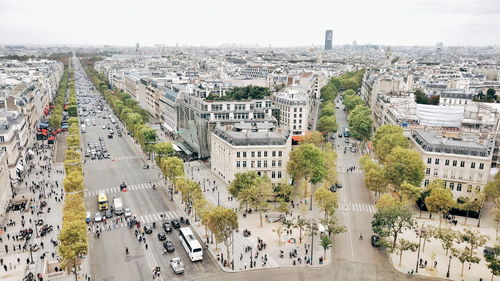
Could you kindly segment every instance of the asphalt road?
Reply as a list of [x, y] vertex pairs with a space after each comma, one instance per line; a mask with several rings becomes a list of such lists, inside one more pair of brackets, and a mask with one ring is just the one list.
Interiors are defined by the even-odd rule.
[[[209, 255], [205, 253], [203, 261], [191, 262], [180, 242], [176, 230], [167, 235], [167, 240], [171, 240], [175, 247], [174, 253], [163, 255], [163, 247], [156, 234], [162, 230], [160, 214], [164, 214], [169, 220], [179, 218], [181, 214], [178, 208], [171, 202], [163, 188], [152, 189], [152, 184], [160, 185], [157, 171], [152, 169], [143, 169], [143, 160], [140, 152], [129, 136], [118, 137], [115, 133], [114, 138], [108, 139], [107, 129], [102, 129], [103, 125], [111, 124], [110, 120], [100, 118], [100, 116], [113, 114], [109, 112], [102, 112], [93, 116], [83, 117], [92, 121], [86, 133], [82, 135], [82, 145], [86, 146], [88, 142], [99, 143], [99, 137], [103, 137], [112, 159], [91, 160], [88, 156], [84, 165], [84, 170], [86, 190], [86, 206], [93, 216], [97, 210], [97, 194], [101, 191], [106, 191], [111, 205], [114, 197], [121, 197], [125, 208], [130, 208], [132, 212], [142, 222], [142, 226], [156, 221], [157, 227], [152, 234], [146, 234], [147, 250], [144, 243], [139, 243], [134, 233], [134, 229], [129, 229], [124, 222], [119, 222], [117, 228], [110, 231], [101, 222], [96, 224], [100, 225], [103, 230], [100, 239], [95, 238], [93, 233], [89, 233], [90, 266], [93, 280], [152, 280], [152, 267], [161, 266], [162, 280], [196, 278], [204, 276], [208, 273], [218, 273], [220, 270]], [[179, 257], [184, 261], [186, 271], [184, 275], [175, 276], [170, 268], [169, 259]], [[118, 187], [124, 181], [129, 188], [128, 192], [121, 192]], [[94, 108], [97, 96], [85, 99], [91, 99], [93, 104], [86, 104], [86, 108]], [[130, 255], [125, 255], [125, 247], [129, 248]], [[83, 72], [82, 68], [76, 68], [75, 72]], [[76, 83], [77, 89], [83, 85]], [[92, 125], [94, 119], [97, 126]]]

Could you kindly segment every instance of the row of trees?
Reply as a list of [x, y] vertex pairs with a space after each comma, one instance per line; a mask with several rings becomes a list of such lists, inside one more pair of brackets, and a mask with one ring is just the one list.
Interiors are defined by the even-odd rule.
[[69, 85], [68, 78], [71, 74], [68, 69], [65, 69], [60, 81], [59, 86], [53, 104], [54, 108], [51, 110], [51, 114], [49, 117], [49, 125], [51, 129], [55, 130], [60, 129], [63, 117], [62, 115], [64, 110], [64, 106], [66, 97], [67, 89]]
[[421, 104], [438, 105], [440, 101], [440, 96], [438, 95], [433, 95], [429, 97], [422, 91], [422, 90], [418, 89], [414, 92], [414, 97], [417, 104]]
[[474, 102], [475, 101], [486, 102], [497, 102], [498, 98], [497, 97], [496, 90], [492, 88], [489, 88], [486, 93], [486, 96], [481, 89], [478, 93], [478, 94], [473, 97]]
[[318, 121], [317, 128], [319, 131], [326, 132], [333, 132], [337, 131], [338, 127], [335, 115], [335, 106], [333, 102], [331, 101], [326, 101], [328, 102], [324, 102], [321, 106], [320, 117]]
[[353, 90], [354, 91], [358, 90], [361, 86], [362, 80], [366, 69], [360, 69], [360, 70], [352, 72], [347, 73], [337, 77], [333, 77], [329, 79], [328, 83], [320, 89], [321, 98], [323, 102], [334, 102], [337, 95], [339, 91]]
[[[77, 117], [72, 117], [67, 120], [69, 126], [67, 140], [66, 158], [64, 165], [66, 176], [63, 182], [65, 193], [63, 212], [63, 222], [59, 238], [59, 244], [58, 251], [61, 257], [61, 266], [70, 273], [72, 271], [77, 277], [77, 270], [80, 265], [84, 255], [88, 252], [86, 228], [85, 220], [86, 216], [83, 193], [84, 189], [83, 174], [80, 151], [80, 140], [79, 121]], [[73, 72], [71, 71], [69, 86], [70, 87], [68, 100], [76, 106], [76, 93]]]

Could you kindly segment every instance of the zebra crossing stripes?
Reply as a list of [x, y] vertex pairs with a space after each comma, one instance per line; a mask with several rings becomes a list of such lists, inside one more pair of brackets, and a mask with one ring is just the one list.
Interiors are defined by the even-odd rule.
[[[136, 184], [127, 186], [127, 191], [132, 191], [141, 190], [152, 189], [152, 185], [161, 186], [162, 183], [158, 181], [159, 182], [144, 183]], [[88, 196], [96, 196], [100, 193], [110, 194], [115, 193], [121, 192], [121, 191], [118, 184], [116, 187], [103, 188], [103, 189], [91, 191], [87, 191], [86, 194]]]
[[86, 162], [89, 163], [94, 163], [94, 162], [110, 160], [119, 161], [131, 160], [140, 159], [140, 157], [136, 156], [123, 156], [115, 157], [111, 156], [111, 158], [97, 159], [93, 159], [87, 158]]
[[349, 202], [341, 202], [340, 201], [338, 210], [347, 211], [362, 212], [375, 213], [376, 209], [374, 205], [361, 203]]
[[140, 221], [144, 223], [149, 223], [163, 221], [169, 221], [175, 219], [179, 219], [182, 215], [180, 211], [168, 211], [164, 212], [156, 213], [142, 215], [138, 215], [137, 218]]

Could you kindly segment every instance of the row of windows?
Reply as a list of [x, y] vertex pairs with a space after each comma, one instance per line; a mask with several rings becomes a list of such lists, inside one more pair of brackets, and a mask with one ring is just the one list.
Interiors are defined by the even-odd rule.
[[[469, 167], [473, 169], [476, 168], [476, 162], [471, 162]], [[456, 167], [458, 165], [458, 161], [457, 160], [453, 160], [452, 162], [452, 166]], [[438, 165], [440, 163], [440, 159], [438, 158], [436, 158], [434, 162], [434, 164]], [[449, 159], [445, 159], [445, 165], [448, 166], [450, 165], [450, 161]], [[465, 167], [465, 161], [460, 161], [460, 167]], [[479, 169], [484, 169], [484, 163], [479, 163]], [[432, 164], [432, 158], [428, 158], [427, 161], [428, 164]]]
[[[453, 179], [458, 178], [456, 179], [463, 180], [464, 178], [464, 171], [462, 170], [443, 170], [442, 178], [449, 178]], [[470, 171], [468, 180], [474, 180], [476, 173]], [[482, 181], [483, 179], [483, 174], [481, 173], [477, 173], [477, 181]], [[439, 169], [435, 168], [433, 170], [433, 175], [436, 176], [440, 176], [439, 173]], [[426, 168], [425, 172], [426, 176], [431, 174], [431, 168]]]
[[[252, 151], [249, 153], [250, 157], [259, 157], [268, 157], [268, 151]], [[239, 152], [240, 151], [236, 152], [237, 158], [243, 157], [243, 158], [247, 157], [247, 151]], [[277, 154], [279, 156], [277, 157], [282, 157], [282, 151], [272, 151], [271, 153], [272, 157], [276, 157]]]
[[[262, 167], [267, 168], [268, 166], [268, 161], [266, 160], [263, 161], [259, 160], [257, 161], [240, 161], [236, 161], [236, 168], [246, 168], [247, 166], [247, 162], [248, 162], [250, 168], [260, 168]], [[282, 167], [282, 160], [272, 160], [271, 163], [271, 167]]]
[[[456, 191], [461, 192], [463, 187], [462, 183], [456, 183], [456, 186], [455, 183], [453, 182], [444, 182], [444, 187], [449, 187], [452, 191], [455, 190], [455, 186], [456, 187]], [[467, 188], [467, 192], [470, 193], [472, 192], [473, 188], [473, 186], [472, 185], [468, 185]], [[480, 192], [481, 188], [481, 186], [476, 186], [475, 189], [476, 192]], [[425, 186], [427, 186], [429, 184], [429, 180], [425, 180], [424, 185]]]

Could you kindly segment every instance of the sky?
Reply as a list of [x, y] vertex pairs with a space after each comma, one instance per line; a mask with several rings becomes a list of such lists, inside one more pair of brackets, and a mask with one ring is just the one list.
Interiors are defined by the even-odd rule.
[[469, 46], [500, 45], [500, 0], [288, 0], [78, 0], [0, 0], [0, 44], [22, 44], [111, 45], [134, 46], [137, 42], [142, 46], [150, 46], [154, 44], [204, 46], [218, 46], [222, 44], [236, 44], [283, 47], [323, 45], [325, 29], [333, 29], [334, 45], [350, 44], [356, 39], [357, 44], [404, 45], [434, 45], [441, 41], [446, 46]]

